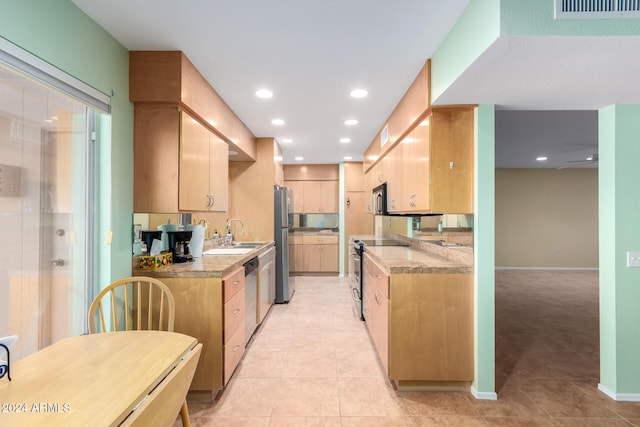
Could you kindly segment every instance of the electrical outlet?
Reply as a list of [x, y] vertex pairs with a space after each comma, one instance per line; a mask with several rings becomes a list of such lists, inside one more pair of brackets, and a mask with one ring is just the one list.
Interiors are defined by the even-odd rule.
[[640, 251], [627, 251], [627, 267], [632, 268], [636, 268], [640, 267]]

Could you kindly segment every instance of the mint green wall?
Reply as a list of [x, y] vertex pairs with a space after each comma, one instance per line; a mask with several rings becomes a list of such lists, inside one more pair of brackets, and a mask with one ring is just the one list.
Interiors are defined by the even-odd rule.
[[495, 257], [495, 107], [491, 105], [480, 105], [475, 109], [474, 182], [474, 315], [474, 377], [473, 388], [477, 397], [487, 399], [495, 398]]
[[554, 19], [554, 0], [529, 0], [507, 1], [502, 0], [500, 9], [501, 17], [501, 35], [506, 36], [550, 36], [554, 35], [563, 36], [594, 36], [617, 35], [627, 35], [640, 34], [640, 19], [620, 19], [616, 20], [602, 19], [578, 20]]
[[[640, 230], [633, 222], [640, 218], [640, 198], [632, 185], [619, 182], [640, 182], [637, 172], [623, 163], [640, 157], [626, 138], [640, 134], [640, 129], [633, 129], [633, 116], [640, 118], [638, 106], [618, 107], [611, 111], [606, 109], [601, 112], [600, 153], [605, 148], [615, 150], [615, 159], [599, 166], [608, 172], [600, 178], [600, 214], [601, 324], [601, 385], [612, 393], [633, 394], [637, 398], [640, 391], [640, 365], [632, 362], [640, 359], [640, 310], [631, 306], [640, 302], [640, 269], [631, 271], [623, 267], [626, 250], [639, 250]], [[500, 37], [511, 36], [604, 36], [640, 34], [640, 19], [610, 20], [554, 20], [554, 0], [472, 0], [463, 15], [432, 58], [431, 97], [433, 104], [478, 57]], [[495, 231], [494, 182], [494, 107], [481, 105], [476, 112], [475, 225], [474, 229], [476, 306], [475, 319], [475, 379], [472, 387], [479, 397], [490, 398], [495, 387], [494, 344]]]
[[613, 105], [599, 111], [599, 205], [600, 297], [600, 356], [601, 372], [600, 385], [611, 395], [615, 395], [618, 399], [625, 400], [625, 394], [634, 394], [636, 399], [640, 396], [640, 311], [640, 268], [626, 268], [626, 252], [630, 250], [640, 250], [640, 194], [637, 184], [640, 180], [640, 170], [637, 166], [640, 155], [638, 140], [640, 133], [640, 105]]
[[[113, 90], [111, 118], [104, 119], [99, 133], [100, 155], [100, 192], [99, 197], [102, 202], [97, 210], [99, 223], [99, 256], [100, 274], [99, 285], [103, 286], [111, 281], [131, 274], [131, 236], [133, 201], [133, 107], [128, 98], [128, 51], [105, 31], [68, 0], [0, 0], [0, 36], [106, 94], [111, 95]], [[106, 231], [114, 230], [112, 246], [106, 244]], [[118, 171], [111, 176], [111, 169]], [[110, 121], [112, 129], [104, 129], [109, 126]]]
[[461, 17], [433, 56], [431, 64], [431, 102], [437, 105], [437, 99], [500, 35], [500, 0], [472, 0]]

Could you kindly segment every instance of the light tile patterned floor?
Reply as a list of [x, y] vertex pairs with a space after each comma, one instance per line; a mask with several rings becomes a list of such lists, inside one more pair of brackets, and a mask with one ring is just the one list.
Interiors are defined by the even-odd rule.
[[275, 305], [250, 343], [244, 358], [220, 399], [210, 405], [189, 404], [192, 426], [347, 427], [414, 426], [640, 426], [640, 403], [617, 403], [598, 392], [598, 272], [554, 271], [497, 271], [496, 277], [496, 383], [499, 399], [495, 401], [478, 401], [466, 392], [397, 392], [382, 372], [364, 324], [354, 316], [347, 279], [335, 277], [296, 277], [297, 291], [289, 305]]

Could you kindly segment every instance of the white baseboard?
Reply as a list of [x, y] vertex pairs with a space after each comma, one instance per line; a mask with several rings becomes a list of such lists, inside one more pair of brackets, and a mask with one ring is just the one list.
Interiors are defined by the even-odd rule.
[[555, 270], [562, 271], [560, 270], [581, 271], [598, 271], [600, 268], [580, 267], [495, 267], [495, 270]]
[[610, 390], [601, 384], [598, 384], [598, 389], [603, 393], [612, 399], [616, 401], [625, 402], [640, 402], [640, 393], [615, 393]]
[[471, 393], [477, 400], [498, 400], [497, 393], [493, 392], [478, 392], [473, 385], [469, 388]]

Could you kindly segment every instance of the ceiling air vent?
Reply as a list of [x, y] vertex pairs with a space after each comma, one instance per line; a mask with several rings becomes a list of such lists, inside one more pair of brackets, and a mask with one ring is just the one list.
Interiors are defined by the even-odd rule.
[[555, 19], [607, 19], [630, 18], [640, 18], [640, 0], [555, 0]]

